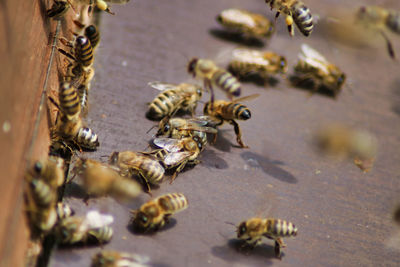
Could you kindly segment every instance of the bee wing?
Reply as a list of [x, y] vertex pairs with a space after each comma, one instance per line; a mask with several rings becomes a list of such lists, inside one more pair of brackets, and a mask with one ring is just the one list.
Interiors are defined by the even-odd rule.
[[181, 144], [181, 140], [177, 139], [168, 138], [162, 137], [158, 138], [155, 138], [153, 141], [154, 144], [159, 147], [162, 148], [166, 149], [169, 152], [178, 152], [182, 148]]
[[314, 67], [322, 70], [326, 73], [329, 74], [329, 72], [327, 67], [330, 63], [326, 60], [324, 56], [323, 56], [318, 52], [317, 51], [306, 44], [302, 44], [301, 48], [301, 52], [299, 55], [299, 59]]
[[113, 223], [114, 219], [112, 215], [106, 214], [102, 214], [98, 212], [100, 211], [94, 210], [90, 210], [86, 215], [86, 219], [85, 217], [84, 223], [87, 227], [88, 229], [99, 228], [109, 225], [112, 223]]
[[184, 152], [180, 152], [170, 153], [164, 158], [163, 163], [168, 166], [171, 166], [177, 164], [181, 162], [187, 158], [193, 155], [193, 152], [183, 151]]
[[260, 94], [256, 93], [258, 94], [254, 94], [247, 96], [243, 96], [245, 97], [238, 98], [233, 101], [232, 102], [234, 103], [248, 101], [256, 98], [260, 96]]
[[240, 48], [233, 50], [233, 54], [234, 60], [242, 62], [254, 64], [267, 66], [270, 65], [270, 61], [264, 57], [262, 52], [255, 50]]
[[149, 82], [148, 85], [153, 88], [158, 90], [163, 91], [167, 90], [174, 89], [179, 85], [176, 84], [168, 83], [156, 81], [152, 81], [154, 82]]
[[246, 11], [238, 9], [228, 9], [221, 12], [221, 16], [223, 16], [226, 20], [235, 21], [236, 23], [243, 24], [250, 28], [252, 28], [256, 26], [256, 22], [255, 21]]

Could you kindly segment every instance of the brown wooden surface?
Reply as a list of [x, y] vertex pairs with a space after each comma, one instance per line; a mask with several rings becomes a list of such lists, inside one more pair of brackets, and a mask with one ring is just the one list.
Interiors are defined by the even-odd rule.
[[[345, 70], [353, 89], [345, 88], [336, 101], [323, 95], [316, 94], [311, 97], [305, 91], [292, 88], [282, 78], [276, 87], [263, 88], [249, 83], [243, 84], [243, 95], [261, 93], [261, 97], [248, 103], [253, 115], [251, 120], [241, 123], [244, 140], [251, 149], [236, 149], [234, 134], [229, 124], [223, 127], [215, 147], [209, 146], [201, 156], [202, 164], [179, 175], [172, 186], [166, 181], [152, 193], [157, 196], [167, 192], [182, 192], [189, 198], [189, 209], [175, 216], [171, 227], [152, 236], [134, 235], [127, 229], [130, 208], [136, 208], [150, 197], [145, 195], [128, 207], [119, 204], [109, 198], [91, 199], [87, 207], [82, 200], [83, 195], [75, 184], [68, 187], [66, 199], [81, 216], [91, 208], [98, 208], [115, 216], [113, 240], [103, 248], [149, 255], [154, 266], [262, 266], [276, 264], [284, 266], [398, 266], [400, 262], [399, 250], [388, 247], [387, 242], [398, 230], [390, 217], [395, 204], [400, 202], [400, 114], [399, 63], [389, 59], [383, 46], [379, 49], [355, 49], [327, 41], [318, 26], [310, 38], [303, 38], [298, 31], [293, 39], [288, 36], [282, 16], [278, 21], [278, 32], [266, 47], [286, 56], [292, 72], [301, 43], [305, 42], [320, 50], [325, 56]], [[188, 58], [195, 56], [217, 59], [239, 45], [223, 38], [212, 29], [221, 29], [215, 21], [216, 14], [223, 9], [236, 6], [273, 16], [262, 1], [203, 0], [199, 1], [134, 1], [123, 7], [112, 6], [117, 16], [103, 15], [101, 25], [102, 39], [95, 60], [96, 75], [92, 85], [88, 123], [99, 135], [101, 146], [96, 153], [84, 153], [86, 157], [102, 160], [113, 151], [144, 149], [152, 136], [145, 133], [155, 123], [145, 119], [146, 104], [158, 93], [145, 85], [150, 81], [158, 80], [177, 83], [190, 80], [185, 68]], [[313, 150], [310, 144], [312, 131], [322, 124], [331, 121], [341, 122], [370, 131], [378, 137], [379, 147], [377, 159], [371, 173], [364, 174], [349, 161], [336, 162], [322, 157]], [[259, 247], [247, 255], [238, 251], [233, 227], [225, 222], [237, 223], [255, 215], [286, 219], [298, 225], [299, 233], [296, 238], [287, 240], [282, 261], [275, 259], [271, 242]], [[89, 266], [91, 256], [102, 248], [98, 247], [56, 248], [51, 259], [51, 266]], [[334, 6], [356, 7], [361, 1], [315, 1], [310, 0], [306, 2], [313, 12], [322, 15]], [[395, 50], [400, 54], [400, 38], [394, 38]], [[385, 1], [400, 10], [398, 3]], [[366, 3], [383, 3], [384, 1], [362, 1]]]

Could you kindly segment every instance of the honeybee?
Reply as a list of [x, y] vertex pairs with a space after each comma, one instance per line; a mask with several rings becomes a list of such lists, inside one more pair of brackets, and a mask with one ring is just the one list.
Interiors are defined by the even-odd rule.
[[146, 267], [151, 266], [147, 264], [150, 258], [143, 256], [137, 254], [127, 253], [109, 250], [103, 250], [95, 254], [92, 258], [92, 262], [91, 267]]
[[[204, 114], [214, 118], [220, 121], [216, 126], [222, 125], [226, 121], [233, 125], [235, 132], [237, 141], [241, 148], [249, 148], [243, 142], [241, 138], [242, 134], [239, 124], [234, 120], [247, 120], [251, 118], [251, 113], [249, 109], [244, 105], [237, 102], [241, 101], [248, 100], [255, 98], [259, 96], [259, 94], [252, 95], [240, 98], [233, 101], [218, 100], [213, 103], [207, 102], [204, 107]], [[215, 133], [213, 142], [215, 143], [217, 136]]]
[[68, 120], [75, 120], [79, 118], [80, 114], [81, 111], [79, 101], [79, 97], [76, 88], [69, 83], [65, 82], [61, 82], [60, 87], [59, 96], [60, 106], [64, 115], [65, 115]]
[[147, 153], [145, 152], [141, 152], [147, 154], [152, 155], [155, 159], [160, 160], [166, 169], [171, 169], [176, 168], [171, 178], [171, 183], [173, 182], [179, 172], [181, 172], [187, 164], [196, 165], [201, 162], [197, 158], [202, 150], [203, 148], [202, 142], [198, 136], [193, 136], [180, 139], [163, 138], [155, 138], [153, 141], [154, 145], [161, 148]]
[[202, 88], [197, 85], [185, 83], [177, 84], [173, 84], [161, 82], [155, 82], [148, 83], [151, 87], [162, 91], [149, 105], [149, 109], [146, 115], [149, 119], [161, 119], [165, 117], [165, 116], [169, 116], [175, 113], [179, 110], [188, 111], [193, 115], [197, 106], [197, 102], [201, 99], [202, 93]]
[[[79, 21], [77, 20], [73, 20], [74, 23], [80, 30], [81, 33], [83, 31], [84, 36], [89, 39], [91, 45], [93, 50], [94, 51], [97, 47], [100, 41], [100, 33], [95, 25], [92, 24], [92, 25], [87, 26]], [[80, 34], [74, 33], [74, 35], [78, 36]]]
[[57, 192], [42, 180], [40, 179], [35, 178], [30, 181], [30, 185], [32, 192], [33, 198], [38, 208], [44, 209], [49, 207], [54, 204], [57, 200]]
[[101, 214], [97, 211], [92, 210], [87, 213], [85, 217], [71, 216], [64, 219], [60, 221], [56, 228], [56, 236], [59, 243], [64, 244], [70, 244], [92, 242], [105, 243], [110, 241], [112, 237], [113, 231], [109, 225], [114, 221], [113, 215]]
[[362, 6], [357, 10], [356, 16], [357, 22], [362, 24], [366, 28], [378, 31], [386, 41], [388, 52], [391, 58], [395, 58], [395, 53], [392, 44], [389, 38], [385, 32], [386, 29], [388, 29], [395, 33], [400, 34], [400, 12], [393, 10], [387, 9], [377, 6]]
[[47, 184], [54, 189], [60, 187], [64, 182], [64, 159], [57, 157], [49, 156], [47, 160], [36, 161], [33, 167], [32, 176], [39, 179], [43, 181]]
[[244, 78], [250, 74], [258, 74], [266, 82], [271, 75], [276, 74], [282, 73], [283, 74], [287, 72], [287, 63], [286, 58], [277, 54], [273, 52], [263, 52], [255, 50], [247, 49], [240, 48], [233, 51], [233, 60], [229, 64], [228, 69], [235, 75], [240, 78]]
[[313, 81], [313, 90], [316, 91], [319, 89], [326, 88], [335, 97], [339, 94], [344, 83], [346, 79], [346, 75], [335, 65], [329, 62], [318, 52], [316, 50], [305, 44], [302, 44], [301, 48], [301, 52], [298, 56], [299, 60], [297, 64], [294, 68], [295, 72], [295, 77], [294, 83], [297, 85], [304, 81], [309, 80]]
[[139, 210], [132, 210], [131, 212], [133, 216], [131, 220], [131, 224], [135, 230], [143, 232], [152, 231], [156, 231], [162, 227], [167, 223], [170, 216], [187, 208], [188, 206], [188, 201], [186, 197], [181, 193], [171, 193], [159, 197], [149, 201], [142, 205]]
[[156, 134], [156, 137], [162, 136], [176, 139], [180, 139], [186, 137], [197, 136], [201, 141], [203, 146], [202, 148], [203, 150], [207, 143], [207, 133], [217, 134], [215, 126], [218, 123], [207, 116], [201, 116], [199, 117], [191, 118], [187, 119], [181, 118], [174, 118], [166, 117], [160, 121], [158, 130]]
[[314, 141], [317, 148], [322, 152], [326, 154], [331, 155], [340, 159], [345, 158], [353, 159], [355, 164], [364, 172], [368, 172], [372, 167], [376, 155], [377, 147], [377, 143], [375, 137], [368, 132], [355, 129], [339, 124], [332, 124], [324, 127], [317, 131], [314, 137]]
[[237, 78], [224, 69], [217, 66], [212, 60], [204, 59], [193, 58], [189, 61], [188, 68], [188, 72], [193, 75], [193, 77], [204, 80], [204, 88], [207, 88], [211, 94], [211, 102], [214, 102], [213, 84], [219, 88], [225, 92], [230, 99], [234, 96], [237, 97], [241, 94], [241, 85]]
[[284, 220], [267, 218], [268, 219], [258, 218], [252, 218], [248, 220], [241, 222], [237, 227], [237, 237], [240, 239], [245, 240], [246, 243], [252, 247], [254, 247], [262, 242], [261, 240], [263, 236], [264, 237], [271, 239], [275, 241], [275, 253], [278, 258], [281, 258], [281, 248], [287, 247], [281, 238], [286, 237], [297, 236], [297, 227], [292, 223]]
[[63, 44], [73, 49], [73, 54], [69, 53], [64, 50], [58, 47], [58, 51], [74, 61], [75, 61], [80, 64], [84, 70], [89, 69], [92, 65], [94, 60], [94, 56], [92, 46], [89, 39], [87, 37], [83, 36], [78, 36], [75, 40], [73, 44], [70, 42], [62, 38], [60, 40]]
[[313, 18], [308, 7], [306, 7], [304, 3], [298, 0], [265, 0], [266, 3], [270, 5], [271, 11], [274, 7], [277, 11], [275, 18], [279, 18], [278, 17], [282, 11], [286, 16], [286, 22], [290, 36], [294, 36], [294, 31], [293, 22], [296, 24], [299, 30], [303, 35], [307, 37], [312, 33], [313, 29]]
[[81, 175], [84, 187], [87, 191], [89, 195], [100, 196], [109, 195], [118, 200], [125, 201], [137, 197], [141, 192], [140, 185], [135, 181], [120, 176], [117, 169], [103, 163], [90, 159], [85, 159], [79, 158], [76, 163], [74, 169], [75, 174]]
[[58, 220], [62, 220], [66, 218], [74, 215], [75, 213], [73, 209], [67, 204], [62, 202], [58, 202], [56, 206], [56, 208], [57, 216]]
[[52, 7], [46, 11], [48, 17], [57, 19], [63, 17], [65, 13], [69, 10], [70, 7], [72, 7], [71, 2], [68, 0], [54, 0]]
[[230, 30], [235, 31], [242, 34], [247, 37], [253, 37], [259, 39], [265, 37], [269, 38], [274, 32], [274, 25], [269, 19], [264, 16], [260, 14], [253, 13], [242, 9], [231, 8], [222, 11], [216, 18], [216, 19], [221, 25]]
[[131, 177], [137, 175], [141, 178], [147, 187], [149, 193], [150, 191], [150, 184], [158, 185], [163, 179], [165, 170], [164, 169], [159, 162], [146, 155], [145, 155], [131, 151], [124, 151], [122, 152], [113, 152], [110, 157], [109, 163], [118, 167], [122, 176], [127, 176]]

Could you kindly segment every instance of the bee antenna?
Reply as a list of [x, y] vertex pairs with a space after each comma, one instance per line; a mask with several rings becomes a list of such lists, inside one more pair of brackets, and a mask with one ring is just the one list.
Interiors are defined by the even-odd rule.
[[230, 222], [224, 222], [227, 224], [232, 225], [236, 227], [236, 225], [234, 223]]
[[154, 125], [145, 133], [147, 134], [153, 129], [159, 125]]

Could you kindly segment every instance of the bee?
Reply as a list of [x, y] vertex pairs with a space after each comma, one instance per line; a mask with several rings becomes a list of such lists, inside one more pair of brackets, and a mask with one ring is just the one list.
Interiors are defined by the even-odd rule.
[[54, 0], [54, 2], [51, 8], [46, 11], [47, 16], [51, 18], [57, 19], [63, 17], [64, 15], [69, 9], [72, 6], [69, 0]]
[[146, 155], [145, 155], [131, 151], [124, 151], [122, 152], [113, 152], [110, 157], [109, 162], [110, 164], [118, 167], [122, 176], [129, 176], [131, 177], [137, 175], [142, 179], [148, 190], [150, 192], [150, 184], [158, 185], [163, 179], [165, 170], [164, 169], [159, 162]]
[[293, 22], [295, 23], [302, 34], [307, 37], [312, 33], [313, 29], [313, 18], [308, 7], [306, 7], [304, 3], [298, 0], [265, 0], [266, 3], [270, 5], [271, 11], [274, 7], [277, 11], [275, 18], [277, 19], [281, 12], [286, 15], [286, 22], [290, 36], [294, 36], [294, 31]]
[[[239, 124], [234, 120], [247, 120], [251, 118], [251, 113], [249, 109], [244, 105], [237, 102], [255, 98], [259, 96], [259, 94], [252, 95], [240, 98], [233, 101], [218, 100], [213, 103], [207, 102], [204, 107], [204, 114], [214, 118], [220, 122], [216, 126], [222, 125], [226, 121], [233, 125], [236, 136], [237, 141], [241, 148], [249, 148], [243, 142], [241, 138], [242, 134]], [[215, 143], [217, 136], [215, 133], [213, 142]]]
[[286, 58], [277, 54], [273, 52], [261, 52], [256, 50], [246, 49], [241, 48], [233, 50], [233, 60], [229, 64], [228, 69], [235, 75], [240, 78], [244, 78], [250, 74], [257, 74], [264, 79], [263, 80], [267, 81], [269, 77], [274, 74], [282, 73], [283, 74], [287, 72], [287, 63]]
[[61, 220], [55, 230], [57, 239], [59, 243], [64, 244], [86, 243], [89, 242], [105, 243], [110, 241], [113, 234], [113, 229], [109, 226], [114, 220], [113, 216], [105, 214], [101, 214], [97, 211], [92, 210], [87, 213], [85, 217], [71, 216]]
[[92, 67], [94, 59], [94, 56], [92, 46], [89, 39], [87, 37], [83, 36], [78, 36], [73, 44], [65, 39], [61, 37], [60, 41], [65, 45], [72, 48], [73, 50], [73, 54], [69, 53], [64, 50], [58, 47], [58, 51], [74, 61], [75, 61], [81, 65], [84, 70], [85, 70]]
[[121, 252], [109, 250], [103, 250], [95, 254], [92, 258], [92, 262], [91, 267], [144, 267], [151, 266], [147, 264], [150, 258], [136, 254]]
[[[100, 33], [95, 25], [92, 24], [92, 25], [87, 26], [79, 21], [77, 20], [73, 20], [74, 24], [82, 31], [83, 29], [84, 36], [89, 39], [91, 45], [93, 50], [94, 51], [97, 47], [100, 41]], [[79, 34], [75, 33], [74, 34], [74, 35], [79, 36]]]
[[197, 158], [202, 150], [203, 148], [202, 142], [198, 136], [193, 136], [180, 139], [175, 139], [160, 137], [162, 138], [155, 138], [153, 141], [154, 145], [160, 148], [150, 152], [142, 152], [153, 156], [155, 159], [160, 160], [166, 169], [171, 169], [176, 168], [171, 178], [171, 183], [173, 182], [179, 172], [181, 172], [187, 164], [196, 165], [201, 162]]
[[75, 120], [79, 118], [81, 110], [80, 107], [81, 107], [79, 103], [79, 97], [76, 88], [69, 83], [63, 81], [60, 85], [59, 98], [60, 106], [64, 115], [65, 115], [68, 120]]
[[364, 172], [368, 172], [372, 167], [377, 151], [377, 143], [375, 137], [368, 132], [355, 129], [339, 124], [332, 124], [324, 127], [317, 131], [314, 137], [315, 144], [318, 150], [328, 155], [331, 155], [340, 159], [345, 158], [353, 159], [355, 164]]
[[35, 210], [30, 212], [30, 220], [31, 224], [35, 227], [35, 229], [41, 231], [39, 232], [47, 233], [51, 231], [53, 229], [57, 222], [57, 214], [56, 210], [54, 206], [52, 206], [45, 209], [41, 209]]
[[89, 195], [99, 196], [110, 195], [118, 200], [126, 201], [136, 197], [141, 193], [140, 185], [135, 181], [119, 176], [118, 169], [103, 163], [90, 159], [83, 159], [81, 158], [77, 160], [74, 169], [74, 173], [82, 176], [84, 189], [85, 188]]
[[73, 209], [67, 204], [62, 202], [58, 202], [56, 206], [56, 208], [57, 216], [58, 220], [62, 220], [66, 218], [74, 215], [75, 213]]
[[241, 222], [237, 228], [237, 238], [244, 240], [249, 246], [254, 247], [261, 243], [262, 236], [275, 241], [275, 253], [278, 258], [281, 258], [281, 254], [280, 249], [286, 247], [286, 246], [282, 239], [284, 237], [297, 236], [297, 227], [292, 223], [284, 220], [267, 218], [268, 219], [256, 218], [252, 218], [248, 220]]
[[187, 119], [181, 118], [174, 118], [166, 117], [160, 121], [158, 130], [156, 134], [156, 137], [162, 136], [170, 138], [179, 139], [186, 137], [197, 136], [201, 141], [203, 150], [207, 143], [207, 133], [216, 134], [217, 132], [215, 124], [218, 123], [207, 116], [201, 116], [199, 117], [191, 118]]
[[167, 223], [170, 216], [187, 208], [188, 206], [188, 201], [186, 197], [181, 193], [171, 193], [159, 197], [149, 201], [141, 206], [139, 210], [132, 210], [131, 212], [133, 216], [131, 220], [131, 224], [133, 225], [134, 229], [143, 232], [152, 231], [156, 231], [162, 227]]
[[179, 110], [184, 111], [189, 111], [193, 115], [197, 106], [197, 102], [201, 99], [202, 93], [202, 87], [192, 84], [185, 83], [177, 84], [172, 84], [161, 82], [150, 82], [149, 84], [151, 87], [162, 91], [149, 105], [149, 109], [146, 116], [151, 119], [161, 119], [165, 117], [174, 114]]
[[310, 79], [313, 83], [313, 91], [316, 91], [320, 88], [324, 88], [328, 89], [331, 94], [335, 97], [339, 94], [344, 83], [346, 79], [346, 75], [335, 65], [329, 62], [318, 52], [306, 44], [302, 44], [301, 49], [302, 50], [298, 57], [300, 58], [297, 64], [294, 68], [295, 72], [295, 84], [297, 85], [302, 82]]
[[362, 24], [366, 28], [378, 31], [386, 41], [387, 47], [388, 52], [391, 58], [395, 59], [395, 54], [392, 43], [385, 32], [386, 28], [394, 33], [400, 34], [400, 12], [393, 10], [387, 9], [377, 6], [361, 6], [357, 12], [356, 15], [357, 22]]
[[60, 187], [64, 182], [64, 161], [62, 158], [50, 156], [47, 160], [35, 161], [32, 172], [32, 176], [39, 179], [43, 181], [47, 184], [53, 189]]
[[262, 15], [250, 12], [242, 9], [231, 8], [222, 11], [217, 17], [216, 19], [221, 25], [230, 30], [238, 32], [244, 35], [244, 36], [257, 38], [259, 39], [265, 37], [269, 38], [274, 32], [274, 25], [269, 19]]
[[241, 90], [241, 85], [237, 78], [224, 69], [217, 66], [212, 60], [204, 59], [193, 58], [189, 61], [188, 68], [188, 72], [193, 75], [193, 77], [204, 80], [204, 87], [208, 89], [211, 94], [211, 102], [215, 101], [214, 100], [213, 85], [214, 85], [221, 89], [226, 93], [229, 98], [236, 97], [240, 96]]

